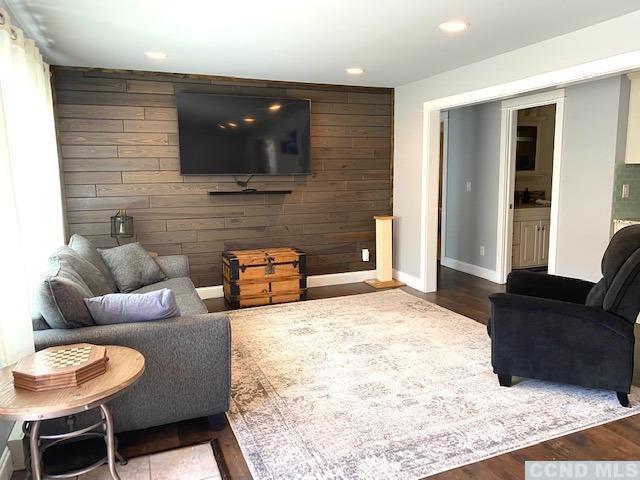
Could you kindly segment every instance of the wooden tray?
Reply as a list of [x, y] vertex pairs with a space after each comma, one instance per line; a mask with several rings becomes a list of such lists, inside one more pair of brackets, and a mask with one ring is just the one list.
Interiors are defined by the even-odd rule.
[[12, 370], [15, 387], [37, 392], [63, 388], [76, 387], [106, 372], [108, 358], [106, 354], [106, 347], [83, 343], [77, 344], [53, 347], [42, 350], [19, 361]]

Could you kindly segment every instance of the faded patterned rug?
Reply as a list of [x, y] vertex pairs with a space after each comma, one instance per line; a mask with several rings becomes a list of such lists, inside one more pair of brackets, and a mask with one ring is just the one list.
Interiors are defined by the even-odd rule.
[[525, 379], [510, 388], [500, 387], [490, 365], [490, 341], [482, 324], [399, 290], [248, 309], [231, 313], [233, 338], [232, 403], [228, 418], [255, 480], [314, 479], [417, 479], [640, 412], [639, 398], [632, 395], [632, 409], [621, 408], [614, 393]]

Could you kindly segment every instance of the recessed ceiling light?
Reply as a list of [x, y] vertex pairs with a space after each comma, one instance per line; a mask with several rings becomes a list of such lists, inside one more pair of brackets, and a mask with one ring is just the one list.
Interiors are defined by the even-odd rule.
[[237, 124], [232, 122], [228, 122], [227, 124], [231, 127], [237, 127]]
[[145, 54], [148, 58], [156, 60], [159, 60], [167, 58], [167, 54], [165, 52], [155, 51], [147, 51], [149, 52], [145, 52]]
[[243, 119], [244, 122], [249, 123], [253, 123], [255, 121], [254, 118], [248, 117], [247, 117]]
[[224, 125], [220, 124], [218, 125], [220, 129], [226, 129], [226, 126]]
[[358, 75], [363, 74], [365, 70], [363, 68], [357, 67], [350, 67], [346, 69], [346, 71], [347, 73], [353, 75]]
[[269, 110], [274, 111], [276, 111], [280, 109], [281, 107], [281, 105], [279, 104], [274, 104], [269, 107]]
[[452, 21], [447, 21], [440, 24], [439, 27], [442, 31], [449, 33], [457, 33], [465, 31], [469, 27], [469, 23], [459, 20], [450, 20]]

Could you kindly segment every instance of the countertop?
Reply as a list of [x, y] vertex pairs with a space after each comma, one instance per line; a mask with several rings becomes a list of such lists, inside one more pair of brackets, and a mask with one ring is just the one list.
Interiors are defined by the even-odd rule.
[[514, 207], [515, 209], [519, 209], [540, 208], [549, 208], [552, 206], [550, 205], [542, 205], [534, 203], [522, 204], [520, 204], [516, 203]]

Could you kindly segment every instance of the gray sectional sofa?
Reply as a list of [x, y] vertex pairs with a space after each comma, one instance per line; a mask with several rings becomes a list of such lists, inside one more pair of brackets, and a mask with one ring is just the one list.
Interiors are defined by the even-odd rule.
[[[78, 328], [49, 328], [45, 318], [36, 312], [33, 319], [36, 350], [58, 345], [84, 342], [103, 345], [118, 345], [134, 348], [145, 356], [145, 372], [139, 382], [126, 393], [111, 402], [116, 432], [135, 430], [198, 417], [216, 417], [228, 410], [230, 389], [230, 328], [228, 316], [223, 313], [208, 313], [206, 308], [189, 277], [188, 257], [177, 255], [154, 258], [167, 278], [129, 293], [144, 293], [169, 287], [174, 293], [181, 313], [180, 317], [156, 321], [85, 326]], [[82, 238], [85, 249], [76, 250], [89, 262], [95, 253], [87, 249], [87, 241]]]

